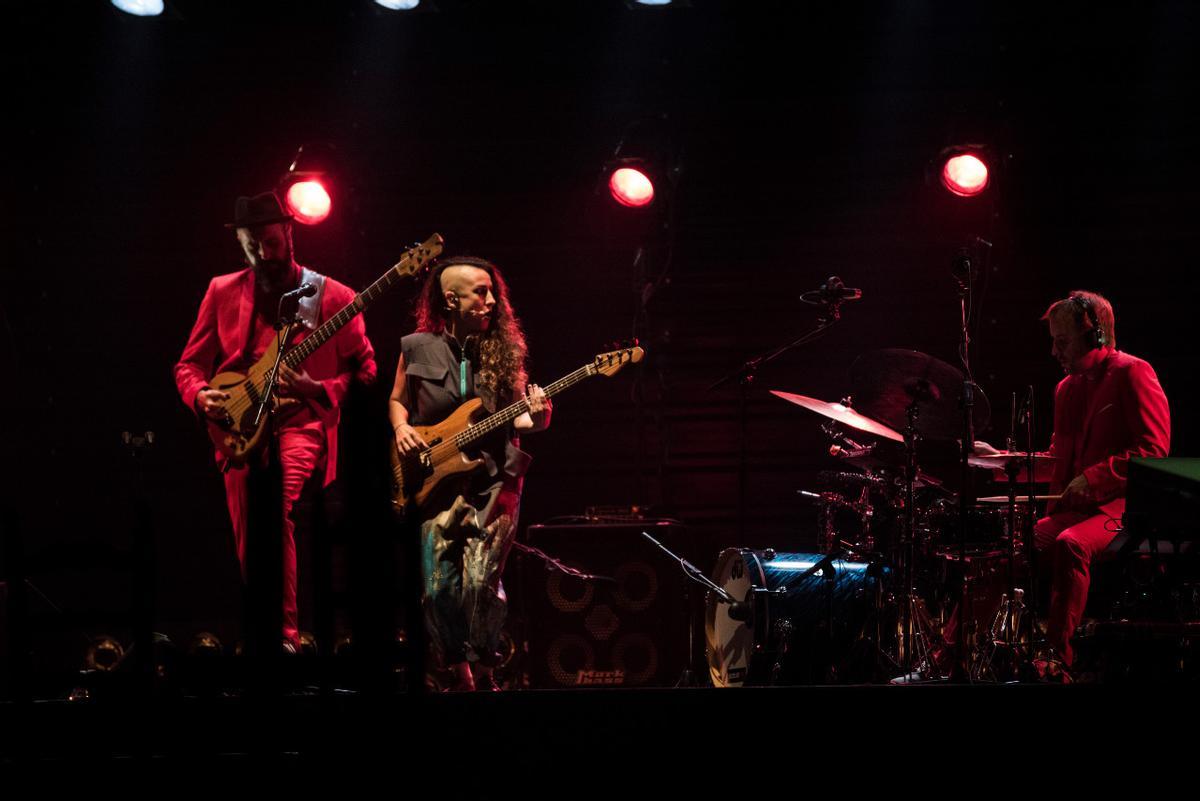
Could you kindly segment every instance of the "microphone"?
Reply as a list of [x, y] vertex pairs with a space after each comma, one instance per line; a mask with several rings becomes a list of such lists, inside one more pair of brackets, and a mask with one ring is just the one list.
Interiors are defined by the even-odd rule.
[[298, 300], [305, 297], [310, 297], [316, 294], [317, 288], [315, 284], [309, 282], [305, 282], [295, 289], [285, 293], [281, 296], [281, 300]]

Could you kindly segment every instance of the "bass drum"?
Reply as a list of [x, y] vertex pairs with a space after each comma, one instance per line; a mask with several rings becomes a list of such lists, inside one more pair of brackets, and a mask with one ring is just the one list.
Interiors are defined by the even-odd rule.
[[817, 684], [869, 679], [876, 652], [872, 640], [863, 636], [876, 600], [880, 569], [871, 563], [831, 561], [832, 574], [821, 571], [806, 576], [826, 555], [809, 553], [780, 553], [729, 547], [719, 555], [712, 580], [740, 603], [734, 610], [710, 591], [706, 603], [706, 650], [712, 684], [718, 687], [761, 685]]

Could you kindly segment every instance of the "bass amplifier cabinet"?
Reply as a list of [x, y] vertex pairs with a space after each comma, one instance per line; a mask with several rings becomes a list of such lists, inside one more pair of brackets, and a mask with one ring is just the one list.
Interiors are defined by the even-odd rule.
[[533, 688], [674, 686], [690, 664], [689, 654], [695, 611], [704, 591], [684, 577], [680, 564], [640, 535], [643, 530], [678, 554], [694, 562], [685, 528], [677, 523], [647, 521], [636, 523], [529, 526], [526, 542], [574, 569], [600, 578], [588, 581], [543, 566], [541, 560], [526, 554], [522, 558], [522, 583], [528, 652], [526, 662], [530, 684]]

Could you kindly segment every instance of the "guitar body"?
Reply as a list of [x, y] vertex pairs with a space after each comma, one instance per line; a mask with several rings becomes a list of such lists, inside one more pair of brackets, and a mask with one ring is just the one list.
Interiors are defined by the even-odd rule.
[[[220, 373], [209, 380], [209, 385], [231, 395], [223, 404], [227, 417], [225, 422], [218, 422], [211, 419], [206, 419], [210, 437], [218, 450], [233, 467], [242, 467], [262, 442], [267, 426], [267, 415], [263, 414], [256, 427], [254, 422], [261, 396], [259, 388], [266, 386], [266, 377], [274, 365], [278, 350], [277, 340], [273, 338], [262, 357], [244, 374], [232, 372]], [[294, 398], [284, 398], [274, 395], [273, 400], [273, 411], [278, 418], [298, 409], [301, 401]]]
[[481, 399], [475, 398], [464, 402], [449, 416], [435, 425], [413, 428], [430, 447], [402, 461], [393, 440], [391, 451], [393, 472], [393, 504], [398, 510], [424, 507], [429, 498], [442, 484], [455, 477], [463, 478], [483, 466], [483, 460], [470, 458], [450, 441], [473, 424], [487, 416]]

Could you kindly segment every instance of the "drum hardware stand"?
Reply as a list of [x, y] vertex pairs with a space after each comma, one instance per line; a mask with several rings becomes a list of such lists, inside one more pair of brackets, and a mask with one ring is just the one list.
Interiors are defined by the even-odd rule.
[[[968, 460], [974, 449], [975, 433], [974, 429], [975, 387], [970, 366], [970, 332], [969, 328], [974, 270], [968, 251], [964, 248], [958, 252], [952, 263], [952, 272], [957, 283], [960, 308], [960, 326], [959, 353], [964, 369], [961, 404], [962, 412], [962, 436], [960, 442], [959, 534], [958, 552], [962, 569], [959, 589], [960, 629], [966, 618], [967, 601], [966, 544], [970, 538], [971, 467]], [[967, 639], [964, 631], [959, 631], [952, 678], [971, 680], [968, 664]]]
[[986, 653], [978, 664], [972, 667], [972, 678], [975, 682], [995, 678], [993, 665], [996, 655], [1002, 651], [1008, 655], [1007, 673], [1011, 676], [1017, 676], [1021, 667], [1028, 659], [1021, 659], [1021, 626], [1027, 610], [1024, 600], [1024, 589], [1014, 587], [1012, 598], [1007, 593], [1002, 595], [1000, 604], [988, 632], [989, 640]]
[[[1008, 493], [1008, 503], [1007, 507], [1008, 521], [1009, 547], [1008, 587], [1016, 591], [1015, 580], [1017, 530], [1016, 519], [1016, 498], [1017, 478], [1019, 471], [1018, 465], [1010, 459], [1005, 465]], [[1017, 450], [1016, 428], [1018, 419], [1016, 393], [1011, 394], [1010, 432], [1006, 442], [1006, 449], [1011, 453]]]
[[[739, 401], [739, 507], [738, 519], [740, 540], [745, 541], [745, 524], [747, 512], [747, 415], [749, 390], [760, 367], [769, 363], [784, 353], [816, 338], [840, 319], [840, 306], [847, 298], [840, 293], [845, 289], [841, 280], [834, 275], [820, 289], [800, 296], [803, 301], [821, 307], [816, 326], [800, 337], [768, 352], [745, 361], [738, 369], [717, 380], [706, 389], [710, 392], [736, 380], [740, 388]], [[805, 296], [813, 296], [813, 300], [805, 300]]]
[[[816, 492], [805, 490], [796, 490], [797, 494], [821, 504], [819, 515], [819, 547], [822, 553], [830, 553], [836, 551], [846, 556], [864, 555], [874, 552], [874, 538], [871, 534], [871, 524], [874, 513], [869, 500], [870, 486], [865, 483], [857, 500], [851, 501], [840, 493], [832, 491]], [[844, 508], [858, 514], [863, 523], [862, 543], [853, 543], [835, 539], [835, 531], [833, 523], [833, 512], [834, 508]]]
[[1026, 488], [1028, 511], [1024, 522], [1025, 548], [1029, 565], [1029, 581], [1031, 602], [1026, 616], [1027, 624], [1028, 648], [1025, 661], [1020, 667], [1032, 681], [1037, 679], [1033, 666], [1034, 646], [1036, 641], [1037, 625], [1036, 605], [1038, 601], [1038, 574], [1034, 525], [1037, 519], [1035, 462], [1034, 455], [1034, 388], [1029, 384], [1022, 412], [1026, 438]]
[[906, 425], [903, 433], [905, 454], [904, 497], [904, 521], [902, 541], [898, 549], [901, 580], [903, 584], [901, 595], [896, 662], [905, 675], [914, 671], [923, 661], [933, 666], [929, 641], [927, 618], [914, 591], [915, 531], [915, 484], [917, 472], [916, 455], [916, 422], [918, 414], [918, 401], [929, 394], [929, 390], [918, 383], [908, 389], [912, 401], [906, 408]]
[[[1007, 574], [1007, 582], [1010, 592], [1003, 595], [989, 631], [988, 649], [983, 662], [972, 671], [974, 680], [984, 680], [992, 670], [993, 662], [997, 652], [1002, 648], [1009, 655], [1008, 670], [1010, 676], [1017, 676], [1023, 663], [1029, 662], [1029, 654], [1020, 652], [1020, 626], [1025, 616], [1024, 589], [1015, 586], [1018, 535], [1016, 521], [1018, 474], [1021, 468], [1016, 461], [1008, 461], [1005, 465], [1008, 493], [1007, 513], [1009, 542]], [[1008, 437], [1007, 447], [1010, 452], [1016, 450], [1015, 432]], [[1013, 398], [1013, 419], [1015, 424], [1015, 392]]]

